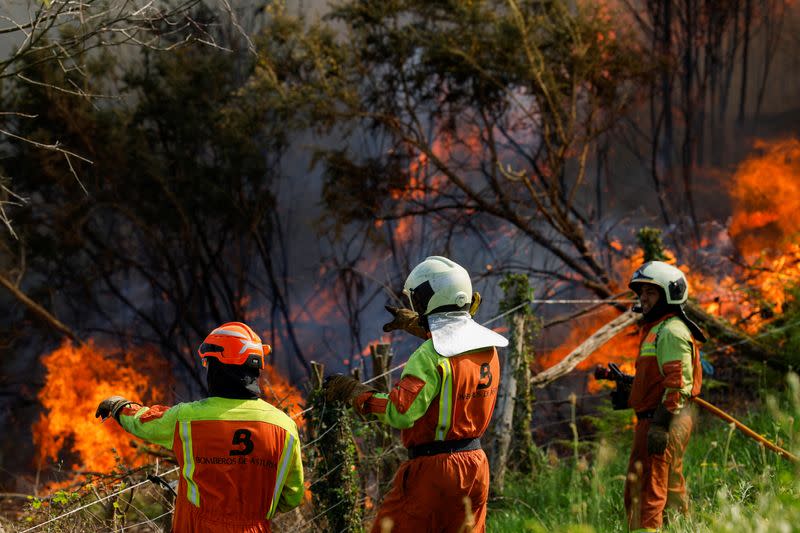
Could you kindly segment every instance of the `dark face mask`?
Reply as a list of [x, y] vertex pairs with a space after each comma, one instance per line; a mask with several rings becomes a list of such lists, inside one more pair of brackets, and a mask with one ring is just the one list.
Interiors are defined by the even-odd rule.
[[239, 399], [256, 399], [260, 397], [260, 388], [258, 382], [260, 369], [242, 365], [228, 365], [220, 363], [216, 358], [207, 357], [208, 367], [207, 380], [209, 396]]

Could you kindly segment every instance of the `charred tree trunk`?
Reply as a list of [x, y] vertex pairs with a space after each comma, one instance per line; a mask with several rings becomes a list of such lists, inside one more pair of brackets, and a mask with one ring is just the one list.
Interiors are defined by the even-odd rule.
[[742, 62], [742, 70], [740, 88], [737, 122], [741, 127], [744, 123], [746, 107], [746, 98], [748, 78], [748, 63], [750, 39], [750, 28], [752, 12], [752, 0], [745, 0], [745, 9], [743, 17], [744, 27]]

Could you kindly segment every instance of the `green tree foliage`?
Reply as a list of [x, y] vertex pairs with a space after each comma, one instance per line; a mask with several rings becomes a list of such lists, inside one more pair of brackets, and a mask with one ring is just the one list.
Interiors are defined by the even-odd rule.
[[[0, 58], [0, 82], [4, 82], [6, 92], [20, 86], [47, 88], [72, 96], [74, 100], [90, 100], [110, 96], [112, 93], [96, 93], [95, 67], [97, 55], [124, 57], [141, 49], [162, 50], [177, 47], [190, 41], [194, 35], [202, 35], [207, 42], [215, 39], [205, 31], [197, 0], [182, 0], [154, 3], [150, 2], [105, 0], [76, 4], [68, 0], [36, 0], [29, 2], [17, 2], [4, 13], [5, 26], [0, 31], [4, 37], [4, 56]], [[13, 99], [4, 99], [2, 106], [3, 123], [0, 127], [0, 139], [26, 142], [70, 163], [87, 160], [85, 155], [78, 154], [62, 143], [42, 143], [25, 135], [32, 125], [46, 130], [50, 125], [46, 119], [49, 113], [28, 113], [14, 105]], [[15, 186], [13, 169], [6, 169], [9, 175], [0, 179], [0, 220], [11, 235], [16, 234], [11, 220], [13, 207], [25, 203], [26, 197]], [[74, 173], [73, 185], [80, 187], [80, 178]], [[19, 129], [17, 118], [28, 124]]]
[[[341, 224], [359, 223], [366, 232], [375, 221], [423, 215], [451, 228], [465, 228], [479, 219], [505, 226], [546, 250], [558, 265], [551, 270], [571, 272], [562, 279], [579, 282], [599, 294], [609, 295], [611, 281], [595, 249], [592, 216], [586, 202], [586, 165], [594, 143], [614, 126], [631, 97], [634, 83], [644, 72], [634, 51], [623, 46], [604, 8], [555, 2], [480, 1], [476, 2], [433, 2], [408, 0], [395, 2], [341, 2], [328, 17], [342, 29], [338, 39], [330, 40], [320, 26], [307, 32], [299, 54], [312, 56], [315, 69], [304, 72], [299, 86], [318, 95], [309, 107], [322, 124], [335, 124], [336, 143], [317, 155], [326, 170], [324, 204]], [[363, 195], [365, 180], [371, 193]]]
[[[39, 121], [16, 120], [19, 134], [42, 144], [59, 143], [90, 159], [65, 161], [62, 154], [14, 139], [4, 147], [4, 166], [13, 169], [16, 189], [30, 195], [30, 202], [15, 213], [19, 242], [4, 236], [4, 258], [24, 275], [25, 288], [34, 299], [47, 301], [50, 294], [60, 294], [61, 311], [88, 330], [161, 346], [203, 386], [192, 348], [213, 324], [243, 318], [253, 296], [268, 303], [275, 335], [283, 335], [301, 364], [307, 364], [291, 327], [286, 300], [284, 230], [276, 209], [275, 190], [283, 174], [282, 164], [291, 131], [290, 108], [277, 105], [280, 101], [264, 92], [257, 97], [245, 89], [257, 67], [252, 56], [234, 56], [222, 49], [188, 45], [168, 52], [147, 51], [120, 65], [108, 54], [99, 54], [87, 62], [94, 92], [115, 95], [106, 99], [77, 98], [54, 87], [78, 82], [79, 74], [56, 68], [50, 62], [40, 62], [27, 69], [39, 78], [53, 81], [48, 86], [20, 84], [9, 91], [10, 105], [24, 113], [43, 115]], [[78, 175], [86, 191], [74, 185]]]
[[644, 261], [666, 261], [668, 258], [664, 250], [664, 245], [662, 239], [662, 231], [656, 228], [644, 227], [637, 234], [637, 241], [644, 254]]

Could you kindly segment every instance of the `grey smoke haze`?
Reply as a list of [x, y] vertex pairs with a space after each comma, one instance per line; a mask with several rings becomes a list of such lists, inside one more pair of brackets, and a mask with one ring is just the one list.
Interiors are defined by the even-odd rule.
[[[309, 168], [310, 150], [315, 145], [329, 145], [333, 141], [307, 135], [296, 139], [286, 160], [288, 176], [279, 183], [278, 208], [288, 240], [287, 254], [291, 306], [307, 357], [326, 361], [335, 370], [343, 370], [356, 353], [350, 334], [350, 326], [341, 313], [329, 311], [331, 299], [341, 298], [327, 278], [320, 278], [320, 266], [330, 251], [318, 233], [314, 223], [324, 214], [320, 203], [321, 177], [318, 169]], [[723, 222], [730, 213], [724, 180], [736, 163], [746, 156], [754, 138], [800, 134], [800, 55], [795, 53], [800, 43], [798, 27], [798, 3], [793, 3], [788, 14], [783, 42], [772, 68], [773, 74], [766, 93], [761, 117], [738, 129], [732, 128], [729, 121], [714, 133], [724, 140], [726, 158], [718, 165], [708, 165], [720, 173], [702, 173], [698, 188], [698, 202], [702, 220]], [[425, 241], [425, 234], [417, 234], [417, 241], [409, 244], [407, 257], [392, 257], [384, 250], [373, 248], [360, 265], [364, 272], [365, 296], [374, 295], [361, 313], [361, 346], [382, 336], [381, 325], [389, 315], [382, 308], [392, 297], [382, 284], [398, 289], [408, 268], [427, 255], [446, 253], [433, 242]], [[484, 294], [485, 303], [477, 319], [484, 321], [495, 314], [500, 295], [494, 278], [487, 278], [487, 266], [511, 263], [545, 267], [543, 254], [528, 243], [497, 233], [489, 250], [472, 237], [462, 235], [451, 249], [450, 256], [463, 264], [472, 273], [476, 288]], [[644, 221], [658, 221], [657, 205], [652, 184], [641, 168], [641, 163], [621, 149], [615, 150], [612, 162], [612, 181], [602, 193], [614, 211], [609, 216], [609, 225], [626, 215], [630, 229]], [[13, 358], [4, 365], [6, 375], [30, 375], [38, 352], [31, 347], [24, 347], [32, 356]], [[296, 0], [288, 3], [290, 11], [303, 14], [312, 19], [322, 16], [327, 8], [328, 2]], [[14, 0], [2, 4], [2, 15], [16, 21], [25, 20], [30, 9], [39, 3]], [[396, 360], [404, 360], [416, 342], [401, 333], [390, 336], [396, 343]], [[301, 375], [296, 365], [286, 353], [277, 352], [274, 357], [282, 371], [297, 378]], [[22, 37], [13, 32], [0, 35], [0, 55], [7, 56]], [[7, 403], [0, 404], [0, 427], [5, 427], [11, 415]], [[244, 13], [260, 4], [253, 2], [233, 2], [234, 7]], [[15, 417], [35, 416], [37, 408], [33, 405], [14, 413]], [[259, 331], [269, 330], [270, 324], [262, 317], [252, 325]], [[557, 343], [556, 334], [549, 333], [541, 342], [549, 346]], [[537, 281], [537, 295], [548, 288], [546, 281]], [[541, 313], [557, 314], [557, 307], [540, 308]], [[758, 69], [754, 67], [751, 91], [755, 91]], [[264, 303], [254, 300], [252, 307], [256, 308]]]

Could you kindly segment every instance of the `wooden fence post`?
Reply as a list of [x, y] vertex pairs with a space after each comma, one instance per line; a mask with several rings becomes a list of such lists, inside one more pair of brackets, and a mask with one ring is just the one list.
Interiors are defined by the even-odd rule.
[[392, 386], [392, 379], [390, 374], [382, 375], [390, 369], [393, 357], [391, 344], [379, 343], [370, 346], [370, 350], [373, 367], [373, 376], [382, 376], [371, 384], [381, 392], [389, 392]]
[[[367, 425], [367, 431], [363, 431], [365, 448], [371, 450], [375, 453], [370, 456], [365, 454], [364, 463], [370, 473], [364, 477], [366, 491], [374, 501], [378, 501], [380, 497], [380, 488], [389, 484], [405, 454], [404, 449], [399, 444], [396, 436], [390, 427], [382, 424]], [[392, 376], [387, 373], [391, 366], [393, 358], [392, 344], [382, 343], [370, 345], [370, 351], [372, 363], [372, 377], [377, 378], [369, 384], [380, 392], [388, 393], [392, 386]], [[403, 457], [399, 457], [401, 448]]]
[[[501, 374], [492, 432], [493, 441], [490, 447], [490, 457], [492, 488], [495, 493], [502, 492], [510, 454], [520, 463], [520, 467], [525, 471], [533, 467], [532, 458], [533, 442], [530, 428], [533, 406], [533, 396], [530, 381], [530, 367], [533, 352], [527, 347], [531, 341], [531, 334], [537, 331], [530, 307], [522, 304], [532, 299], [532, 293], [527, 276], [519, 274], [506, 275], [501, 284], [506, 296], [500, 306], [501, 313], [520, 306], [509, 316], [508, 321], [510, 328], [510, 344], [505, 358], [501, 358]], [[516, 452], [512, 454], [512, 436], [514, 443], [513, 447]]]
[[322, 389], [324, 372], [324, 365], [312, 361], [312, 390], [309, 403], [312, 408], [307, 414], [309, 437], [313, 450], [304, 450], [305, 457], [312, 460], [312, 479], [320, 481], [312, 487], [312, 492], [316, 513], [324, 513], [318, 520], [315, 529], [322, 531], [337, 531], [357, 532], [362, 531], [362, 510], [359, 502], [360, 484], [356, 469], [356, 451], [352, 433], [349, 406], [337, 403], [326, 403]]
[[[515, 314], [514, 343], [522, 345], [516, 353], [515, 370], [515, 375], [517, 382], [517, 394], [514, 400], [513, 438], [512, 442], [511, 461], [519, 472], [528, 473], [533, 471], [535, 463], [535, 445], [533, 440], [532, 423], [535, 397], [531, 380], [532, 376], [532, 366], [535, 354], [533, 345], [541, 330], [541, 322], [527, 306], [519, 310], [519, 315]], [[517, 334], [524, 338], [520, 343], [516, 338]], [[530, 298], [534, 297], [531, 289]], [[522, 322], [518, 327], [517, 321]]]

